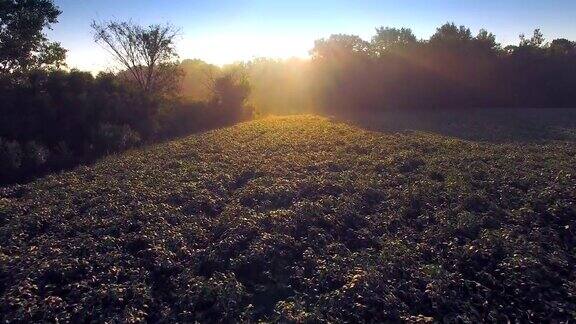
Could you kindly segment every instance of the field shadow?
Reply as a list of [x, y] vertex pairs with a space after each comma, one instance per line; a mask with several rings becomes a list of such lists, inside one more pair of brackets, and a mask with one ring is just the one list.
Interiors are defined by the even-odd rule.
[[543, 109], [539, 108], [504, 108], [498, 109], [432, 110], [389, 111], [379, 112], [374, 114], [349, 116], [342, 118], [347, 122], [363, 128], [375, 131], [390, 133], [409, 131], [424, 131], [467, 140], [497, 143], [515, 142], [534, 143], [553, 141], [563, 141], [576, 142], [576, 109], [558, 108]]

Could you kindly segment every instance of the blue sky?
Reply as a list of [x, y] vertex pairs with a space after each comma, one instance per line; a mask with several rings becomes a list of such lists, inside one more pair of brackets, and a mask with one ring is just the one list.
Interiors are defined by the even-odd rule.
[[263, 56], [283, 58], [292, 57], [305, 57], [313, 45], [314, 40], [335, 33], [355, 34], [369, 40], [378, 26], [410, 27], [420, 39], [429, 37], [438, 26], [448, 21], [466, 25], [476, 32], [483, 27], [497, 35], [499, 42], [506, 44], [517, 43], [518, 35], [522, 33], [530, 34], [535, 28], [541, 28], [547, 39], [562, 37], [576, 40], [576, 0], [485, 0], [405, 0], [397, 1], [379, 0], [297, 0], [285, 1], [267, 0], [188, 0], [55, 0], [56, 5], [63, 11], [59, 22], [49, 33], [51, 39], [59, 41], [69, 50], [68, 57], [69, 66], [94, 71], [103, 70], [112, 64], [105, 51], [93, 42], [89, 25], [92, 20], [103, 21], [112, 19], [129, 20], [142, 24], [169, 22], [182, 30], [177, 47], [181, 58], [199, 58], [211, 63], [222, 64]]

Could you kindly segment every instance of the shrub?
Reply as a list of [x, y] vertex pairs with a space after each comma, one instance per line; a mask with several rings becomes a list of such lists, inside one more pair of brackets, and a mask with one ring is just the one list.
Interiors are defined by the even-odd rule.
[[207, 119], [209, 113], [207, 105], [203, 102], [182, 102], [164, 107], [160, 109], [158, 117], [160, 132], [160, 136], [163, 138], [170, 138], [182, 136], [192, 132], [202, 130], [211, 127]]
[[125, 125], [101, 124], [98, 128], [94, 135], [93, 141], [94, 149], [97, 154], [103, 154], [122, 151], [134, 147], [140, 143], [141, 141], [140, 135], [129, 126]]
[[25, 144], [23, 152], [23, 166], [22, 164], [24, 170], [33, 170], [35, 171], [45, 166], [48, 161], [50, 154], [49, 149], [42, 145], [34, 141], [31, 141]]
[[120, 74], [102, 73], [95, 77], [89, 73], [75, 70], [69, 72], [60, 70], [50, 71], [36, 70], [16, 75], [0, 75], [0, 137], [5, 138], [2, 144], [2, 163], [4, 167], [0, 174], [0, 183], [23, 181], [47, 172], [69, 167], [75, 164], [91, 161], [105, 154], [122, 151], [144, 142], [149, 143], [159, 139], [167, 139], [238, 122], [250, 118], [252, 111], [245, 103], [251, 87], [245, 79], [227, 78], [219, 79], [214, 100], [203, 102], [185, 102], [176, 97], [141, 94], [123, 80]]
[[57, 169], [64, 168], [68, 167], [74, 163], [75, 158], [74, 153], [66, 142], [62, 141], [57, 144], [52, 153], [50, 161], [52, 166]]
[[22, 166], [23, 156], [23, 152], [21, 147], [19, 143], [15, 141], [7, 141], [0, 138], [0, 175], [2, 178], [11, 179], [16, 177], [20, 171]]

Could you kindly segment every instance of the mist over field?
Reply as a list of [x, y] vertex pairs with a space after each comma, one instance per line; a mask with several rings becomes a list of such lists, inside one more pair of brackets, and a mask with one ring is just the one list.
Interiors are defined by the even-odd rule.
[[[474, 4], [443, 1], [405, 3], [332, 1], [259, 3], [197, 2], [78, 2], [43, 0], [0, 0], [0, 322], [130, 322], [214, 322], [349, 323], [400, 322], [415, 323], [540, 322], [572, 323], [576, 318], [576, 47], [573, 22], [565, 16], [575, 6], [569, 1], [519, 3], [515, 0]], [[404, 24], [375, 25], [371, 35], [359, 29], [383, 13]], [[80, 53], [88, 53], [82, 64], [101, 62], [104, 54], [110, 65], [95, 71], [76, 69]], [[553, 36], [547, 36], [545, 26], [510, 40], [510, 31], [547, 23]], [[196, 46], [213, 44], [193, 57], [182, 45], [197, 42]], [[493, 10], [491, 20], [471, 19], [472, 14]], [[309, 55], [293, 57], [311, 36]], [[493, 22], [496, 31], [478, 28], [478, 21]], [[281, 56], [245, 56], [250, 51]], [[233, 61], [217, 64], [223, 57], [235, 57]], [[472, 28], [452, 22], [470, 21]], [[214, 20], [228, 29], [214, 29]]]

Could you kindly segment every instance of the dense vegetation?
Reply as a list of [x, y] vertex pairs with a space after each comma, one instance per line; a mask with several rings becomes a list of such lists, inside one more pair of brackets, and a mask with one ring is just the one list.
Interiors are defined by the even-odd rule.
[[[45, 35], [61, 13], [51, 0], [0, 0], [0, 322], [436, 322], [567, 322], [576, 319], [576, 110], [551, 108], [576, 108], [576, 43], [562, 38], [547, 43], [539, 29], [529, 38], [522, 35], [518, 46], [502, 47], [488, 30], [474, 35], [468, 28], [450, 23], [441, 26], [428, 40], [418, 40], [410, 29], [378, 28], [370, 42], [353, 35], [335, 35], [316, 41], [309, 60], [273, 60], [263, 58], [219, 68], [196, 59], [179, 61], [174, 40], [179, 32], [171, 24], [140, 26], [128, 21], [91, 22], [95, 41], [107, 49], [118, 64], [116, 73], [92, 73], [65, 69], [66, 50]], [[262, 119], [214, 131], [253, 118], [256, 106], [258, 115], [318, 112], [339, 117], [378, 131], [420, 130], [390, 134], [372, 132], [319, 117], [306, 116]], [[33, 181], [35, 177], [77, 167], [72, 170]]]
[[95, 41], [109, 50], [119, 68], [116, 73], [104, 73], [94, 76], [87, 72], [62, 70], [67, 52], [58, 43], [47, 40], [46, 30], [56, 23], [61, 12], [50, 0], [5, 0], [0, 3], [0, 184], [28, 181], [37, 176], [72, 167], [128, 148], [228, 125], [252, 118], [255, 108], [258, 115], [315, 112], [353, 119], [393, 112], [420, 114], [412, 110], [458, 109], [462, 111], [490, 107], [576, 107], [576, 44], [564, 38], [547, 43], [539, 29], [529, 38], [522, 36], [519, 45], [502, 47], [493, 34], [482, 29], [475, 37], [468, 28], [449, 23], [442, 26], [427, 40], [418, 40], [410, 29], [380, 28], [369, 42], [353, 35], [334, 35], [316, 42], [309, 61], [295, 59], [284, 61], [261, 58], [220, 68], [198, 60], [178, 60], [175, 44], [177, 29], [169, 25], [138, 26], [130, 22], [92, 22]]
[[214, 92], [209, 100], [198, 102], [184, 101], [175, 96], [147, 96], [136, 90], [121, 77], [113, 74], [103, 73], [94, 78], [89, 72], [71, 71], [42, 71], [38, 70], [17, 78], [11, 76], [4, 78], [0, 77], [0, 143], [0, 184], [26, 180], [43, 173], [63, 169], [136, 146], [188, 134], [194, 132], [227, 125], [250, 118], [252, 112], [245, 104], [250, 90], [249, 85], [240, 79], [227, 75], [216, 80]]
[[312, 61], [296, 58], [285, 60], [262, 58], [258, 58], [251, 61], [227, 65], [221, 67], [209, 64], [201, 60], [183, 60], [180, 64], [183, 74], [181, 82], [181, 95], [188, 100], [199, 101], [208, 99], [210, 95], [210, 84], [212, 79], [219, 75], [234, 72], [245, 76], [252, 86], [250, 95], [248, 99], [250, 105], [254, 107], [256, 114], [260, 116], [271, 115], [285, 115], [309, 113], [319, 113], [322, 102], [319, 90], [320, 83], [316, 76], [317, 72], [315, 65]]
[[188, 134], [194, 132], [227, 125], [251, 118], [252, 110], [246, 103], [251, 87], [241, 73], [220, 73], [211, 80], [209, 97], [193, 102], [178, 95], [178, 86], [181, 75], [174, 48], [175, 33], [171, 27], [155, 25], [143, 27], [129, 23], [112, 22], [93, 25], [96, 41], [108, 47], [120, 66], [118, 73], [101, 73], [95, 77], [89, 72], [62, 70], [66, 52], [58, 43], [49, 42], [44, 32], [57, 22], [60, 11], [50, 0], [33, 0], [27, 1], [8, 0], [0, 2], [0, 185], [29, 180], [36, 176], [92, 161], [107, 154], [122, 151], [132, 147]]
[[260, 120], [106, 158], [91, 167], [84, 167], [27, 184], [7, 187], [0, 191], [0, 321], [173, 321], [190, 322], [279, 320], [292, 322], [315, 321], [405, 321], [524, 322], [567, 321], [576, 317], [576, 147], [572, 140], [541, 143], [492, 144], [467, 141], [425, 133], [380, 134], [314, 117], [289, 117]]
[[531, 38], [522, 37], [519, 45], [502, 48], [493, 34], [482, 29], [475, 37], [468, 28], [445, 23], [427, 40], [417, 41], [410, 29], [380, 28], [369, 43], [356, 36], [344, 35], [334, 35], [327, 39], [318, 41], [312, 52], [319, 70], [318, 77], [321, 83], [320, 93], [325, 111], [336, 114], [380, 111], [384, 109], [407, 109], [411, 108], [446, 109], [495, 108], [514, 107], [527, 108], [576, 107], [576, 95], [572, 90], [576, 84], [576, 43], [565, 39], [558, 39], [548, 43], [538, 29]]
[[[469, 28], [449, 23], [442, 26], [428, 39], [418, 40], [409, 28], [378, 28], [370, 42], [354, 35], [333, 35], [326, 39], [318, 40], [311, 52], [312, 60], [282, 60], [258, 59], [235, 66], [244, 70], [253, 85], [254, 91], [250, 99], [261, 114], [288, 114], [296, 112], [320, 112], [332, 115], [348, 115], [374, 113], [389, 110], [401, 110], [418, 109], [427, 110], [487, 108], [576, 108], [576, 43], [566, 39], [546, 41], [541, 31], [537, 29], [531, 37], [521, 36], [519, 45], [503, 46], [496, 41], [496, 35], [481, 29], [475, 36]], [[187, 76], [184, 81], [185, 89], [195, 89], [204, 82], [206, 75], [219, 68], [196, 61], [188, 61], [183, 66]]]

